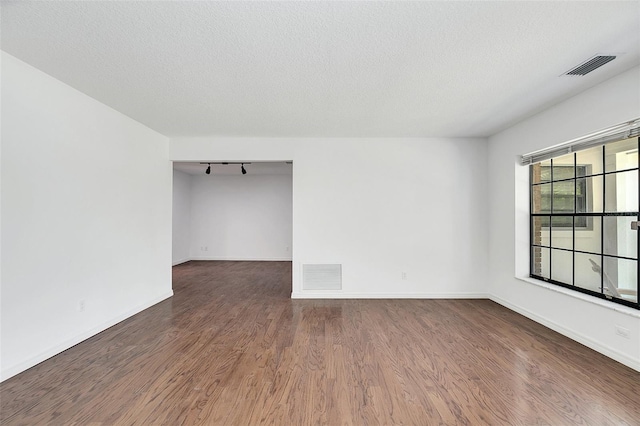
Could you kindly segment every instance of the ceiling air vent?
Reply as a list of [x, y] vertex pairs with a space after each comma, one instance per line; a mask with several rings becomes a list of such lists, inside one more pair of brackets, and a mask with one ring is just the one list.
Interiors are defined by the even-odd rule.
[[583, 76], [589, 73], [611, 61], [615, 59], [617, 56], [607, 55], [599, 55], [592, 58], [580, 65], [568, 71], [563, 75]]

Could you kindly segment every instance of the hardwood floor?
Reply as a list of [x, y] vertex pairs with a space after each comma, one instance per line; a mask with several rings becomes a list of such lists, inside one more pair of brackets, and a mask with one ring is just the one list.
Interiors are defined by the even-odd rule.
[[1, 425], [36, 424], [71, 425], [249, 425], [256, 424], [299, 425], [317, 424], [336, 425], [443, 425], [640, 424], [640, 374], [488, 300], [291, 300], [291, 265], [287, 262], [190, 262], [173, 268], [175, 296], [0, 384]]

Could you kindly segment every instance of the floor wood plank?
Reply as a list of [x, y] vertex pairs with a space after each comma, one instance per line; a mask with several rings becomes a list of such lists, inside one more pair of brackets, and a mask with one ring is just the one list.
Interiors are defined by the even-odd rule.
[[291, 300], [291, 264], [287, 262], [191, 262], [173, 267], [175, 296], [0, 384], [0, 423], [4, 425], [156, 425], [248, 425], [252, 424], [297, 425], [317, 424], [452, 425], [530, 425], [535, 424], [640, 425], [640, 374], [488, 300]]

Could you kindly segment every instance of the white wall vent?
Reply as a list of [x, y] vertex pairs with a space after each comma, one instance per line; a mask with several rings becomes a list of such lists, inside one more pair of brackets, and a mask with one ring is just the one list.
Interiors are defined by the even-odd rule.
[[303, 290], [342, 290], [341, 264], [303, 264]]

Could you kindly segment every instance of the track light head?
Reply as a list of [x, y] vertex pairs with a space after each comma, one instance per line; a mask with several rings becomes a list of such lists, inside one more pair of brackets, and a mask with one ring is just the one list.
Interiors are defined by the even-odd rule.
[[245, 168], [244, 169], [244, 164], [242, 163], [241, 167], [241, 171], [244, 176], [247, 172]]
[[209, 162], [208, 165], [208, 166], [205, 172], [208, 176], [211, 172], [211, 167]]

